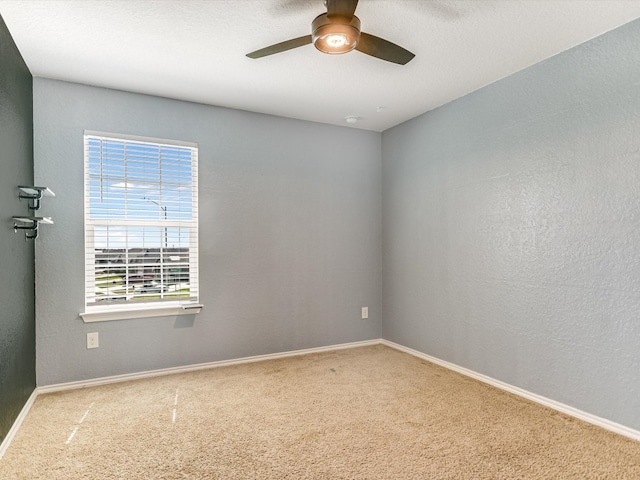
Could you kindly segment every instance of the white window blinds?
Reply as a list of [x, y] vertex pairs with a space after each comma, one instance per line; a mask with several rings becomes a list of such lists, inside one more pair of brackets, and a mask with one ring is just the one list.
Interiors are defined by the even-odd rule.
[[185, 143], [144, 138], [85, 132], [84, 140], [85, 172], [85, 300], [87, 309], [107, 307], [114, 304], [138, 304], [164, 302], [189, 303], [198, 302], [198, 222], [197, 145]]

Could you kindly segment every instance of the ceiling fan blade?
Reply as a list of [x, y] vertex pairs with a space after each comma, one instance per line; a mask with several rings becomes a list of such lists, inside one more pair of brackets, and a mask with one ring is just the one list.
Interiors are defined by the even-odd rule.
[[393, 43], [381, 38], [362, 32], [361, 31], [360, 39], [355, 49], [361, 52], [383, 60], [402, 65], [404, 65], [414, 58], [415, 54]]
[[295, 48], [303, 46], [312, 43], [312, 35], [306, 35], [301, 37], [295, 38], [266, 47], [247, 54], [245, 55], [250, 58], [255, 59], [286, 51]]
[[345, 17], [353, 17], [359, 0], [326, 0], [327, 12], [328, 16], [333, 16], [333, 15]]

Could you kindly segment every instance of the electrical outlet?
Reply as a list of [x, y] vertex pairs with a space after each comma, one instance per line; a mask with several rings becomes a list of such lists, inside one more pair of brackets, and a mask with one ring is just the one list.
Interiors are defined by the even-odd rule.
[[363, 319], [367, 319], [369, 318], [369, 314], [368, 307], [362, 307], [361, 312], [361, 318]]
[[91, 349], [100, 347], [99, 346], [99, 339], [98, 332], [94, 332], [90, 333], [87, 333], [87, 349]]

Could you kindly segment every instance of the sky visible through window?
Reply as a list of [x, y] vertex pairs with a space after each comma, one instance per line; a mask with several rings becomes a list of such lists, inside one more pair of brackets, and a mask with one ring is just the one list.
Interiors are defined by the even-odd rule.
[[193, 216], [192, 193], [192, 148], [99, 137], [88, 137], [88, 213], [91, 220], [96, 222], [94, 244], [96, 249], [165, 248], [187, 247], [189, 243], [189, 229], [180, 227], [180, 222], [190, 222]]

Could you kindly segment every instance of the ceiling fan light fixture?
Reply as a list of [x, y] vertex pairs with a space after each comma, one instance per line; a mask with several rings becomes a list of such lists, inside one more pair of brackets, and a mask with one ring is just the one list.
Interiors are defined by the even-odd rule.
[[360, 38], [360, 20], [355, 16], [350, 18], [335, 16], [330, 17], [326, 14], [322, 14], [315, 19], [312, 24], [312, 41], [314, 45], [319, 51], [329, 54], [340, 54], [349, 52], [355, 48]]
[[355, 49], [366, 55], [403, 66], [416, 56], [402, 47], [382, 38], [361, 31], [361, 23], [354, 13], [358, 4], [358, 0], [325, 0], [327, 12], [316, 17], [312, 23], [311, 33], [300, 37], [290, 39], [246, 54], [248, 58], [257, 59], [314, 43], [315, 49], [328, 54], [343, 54]]

